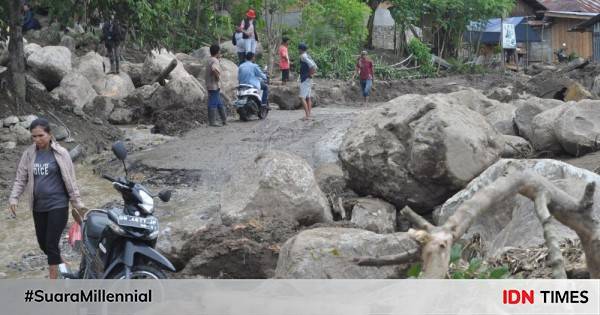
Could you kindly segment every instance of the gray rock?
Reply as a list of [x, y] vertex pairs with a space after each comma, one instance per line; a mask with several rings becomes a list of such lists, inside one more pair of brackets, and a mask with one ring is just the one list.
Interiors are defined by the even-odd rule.
[[159, 86], [152, 94], [148, 103], [145, 104], [147, 108], [153, 111], [161, 110], [166, 108], [179, 107], [188, 107], [190, 106], [197, 107], [199, 111], [207, 111], [206, 106], [199, 106], [199, 104], [203, 104], [206, 98], [207, 92], [197, 79], [189, 75], [185, 77], [170, 80], [166, 86]]
[[145, 104], [149, 104], [152, 96], [155, 91], [160, 88], [160, 84], [155, 83], [152, 85], [145, 85], [140, 87], [136, 89], [122, 101], [127, 107], [132, 108], [144, 108]]
[[581, 156], [600, 149], [600, 101], [585, 100], [567, 107], [556, 123], [555, 134], [559, 142], [565, 151], [575, 156]]
[[518, 100], [513, 103], [516, 107], [515, 118], [515, 123], [517, 127], [519, 136], [523, 137], [531, 141], [533, 131], [532, 128], [532, 122], [534, 117], [543, 112], [564, 104], [561, 100], [545, 99], [534, 97], [523, 100]]
[[98, 91], [97, 89], [99, 95], [111, 97], [117, 99], [122, 99], [126, 97], [134, 91], [135, 87], [131, 79], [126, 72], [121, 72], [118, 74], [112, 74], [104, 76], [104, 84], [102, 88]]
[[[280, 110], [294, 110], [302, 108], [302, 103], [298, 95], [298, 91], [299, 87], [295, 84], [290, 84], [283, 86], [269, 86], [269, 102], [278, 104]], [[311, 98], [313, 102], [313, 106], [317, 103], [318, 97], [317, 92], [314, 87], [311, 93]]]
[[600, 96], [600, 75], [599, 75], [594, 78], [592, 89], [591, 92], [596, 96]]
[[340, 124], [340, 126], [334, 128], [328, 132], [314, 145], [313, 156], [314, 163], [317, 167], [322, 164], [333, 163], [339, 163], [339, 156], [340, 148], [342, 144], [343, 140], [349, 126], [349, 122], [348, 124]]
[[0, 129], [1, 131], [4, 126], [3, 120], [1, 118], [0, 121]]
[[444, 94], [427, 95], [404, 95], [359, 116], [349, 128], [341, 148], [340, 157], [343, 167], [349, 178], [349, 186], [360, 195], [371, 195], [387, 201], [399, 208], [409, 205], [414, 209], [422, 213], [428, 213], [436, 206], [442, 203], [456, 191], [461, 189], [490, 165], [499, 159], [504, 144], [498, 132], [479, 114], [462, 105], [457, 105], [448, 101]]
[[33, 76], [29, 74], [26, 74], [26, 77], [27, 87], [36, 91], [42, 92], [46, 92], [47, 90], [45, 86]]
[[0, 142], [0, 148], [6, 149], [7, 150], [11, 150], [16, 148], [17, 144], [16, 142], [10, 141], [8, 142]]
[[32, 122], [38, 118], [36, 115], [26, 115], [28, 116], [24, 116], [20, 117], [20, 121], [19, 125], [27, 129], [29, 128]]
[[514, 123], [515, 112], [516, 108], [512, 104], [502, 103], [496, 100], [487, 98], [481, 91], [473, 89], [465, 89], [444, 95], [440, 95], [443, 100], [449, 103], [464, 106], [484, 116], [488, 123], [494, 127], [499, 133], [507, 135], [516, 135], [516, 129]]
[[60, 46], [46, 46], [31, 54], [27, 60], [27, 64], [31, 69], [37, 79], [45, 85], [48, 90], [51, 90], [58, 86], [63, 78], [72, 70], [71, 53], [66, 47]]
[[83, 75], [89, 82], [93, 87], [96, 92], [99, 93], [104, 90], [105, 84], [105, 80], [106, 76], [105, 71], [108, 71], [107, 67], [110, 68], [110, 63], [108, 59], [95, 52], [92, 51], [79, 58], [75, 65], [74, 70], [79, 73]]
[[533, 153], [533, 148], [531, 144], [525, 139], [520, 137], [515, 136], [503, 135], [503, 139], [505, 144], [504, 146], [504, 150], [502, 154], [502, 158], [525, 158], [530, 157]]
[[191, 56], [201, 60], [205, 60], [209, 57], [211, 56], [210, 53], [210, 47], [206, 46], [193, 51], [191, 54]]
[[[173, 59], [176, 59], [175, 55], [163, 49], [159, 50], [153, 50], [146, 58], [143, 65], [142, 80], [142, 85], [152, 84], [156, 77], [161, 73], [164, 68], [166, 68]], [[175, 68], [169, 75], [169, 80], [176, 79], [183, 79], [191, 75], [184, 69], [182, 62], [178, 62], [178, 64]]]
[[14, 134], [16, 135], [17, 140], [17, 144], [25, 145], [27, 144], [31, 144], [32, 140], [31, 139], [31, 133], [25, 128], [19, 125], [14, 125], [10, 127], [10, 131]]
[[68, 35], [63, 35], [61, 38], [59, 45], [62, 46], [66, 47], [73, 53], [75, 52], [76, 48], [76, 42], [74, 38]]
[[52, 132], [54, 136], [57, 141], [62, 141], [68, 138], [69, 134], [68, 130], [63, 126], [61, 125], [59, 126], [56, 125], [52, 126]]
[[[475, 234], [479, 234], [487, 251], [487, 256], [492, 257], [498, 256], [507, 247], [535, 247], [544, 243], [543, 230], [536, 215], [533, 202], [520, 195], [516, 195], [493, 205], [486, 214], [478, 217], [463, 238], [468, 240]], [[529, 171], [543, 176], [557, 185], [576, 199], [580, 199], [583, 193], [585, 185], [590, 182], [596, 182], [596, 185], [600, 184], [600, 176], [587, 170], [580, 169], [565, 163], [554, 160], [512, 160], [508, 159], [499, 161], [475, 179], [464, 189], [448, 200], [434, 216], [436, 223], [441, 224], [447, 220], [463, 202], [469, 199], [474, 193], [487, 186], [495, 179], [508, 172], [516, 172]], [[556, 233], [559, 239], [577, 239], [575, 233], [565, 226], [555, 221], [551, 223], [552, 230]], [[596, 193], [594, 199], [595, 203], [600, 202], [600, 194]], [[598, 212], [593, 215], [598, 218]]]
[[132, 110], [125, 108], [117, 108], [110, 114], [109, 119], [108, 119], [110, 123], [119, 125], [122, 124], [129, 124], [131, 123], [133, 118], [133, 114]]
[[53, 90], [51, 94], [56, 96], [65, 103], [65, 104], [73, 109], [77, 109], [81, 110], [87, 104], [93, 101], [97, 94], [87, 79], [82, 74], [75, 72], [70, 73], [61, 81], [60, 86]]
[[563, 152], [563, 149], [559, 142], [555, 132], [556, 123], [569, 106], [573, 106], [573, 102], [569, 103], [566, 103], [545, 111], [535, 116], [532, 121], [531, 126], [531, 130], [532, 132], [529, 139], [535, 150], [539, 152], [547, 152], [558, 153]]
[[326, 197], [319, 187], [315, 179], [313, 170], [307, 162], [298, 156], [283, 151], [268, 151], [261, 154], [247, 165], [240, 166], [231, 179], [225, 186], [221, 195], [221, 214], [223, 222], [227, 224], [263, 217], [278, 217], [304, 225], [310, 225], [314, 223], [332, 221], [331, 211]]
[[19, 123], [19, 118], [16, 116], [9, 116], [4, 119], [3, 122], [4, 127], [9, 127], [18, 123]]
[[24, 55], [26, 60], [34, 53], [42, 48], [41, 46], [35, 43], [30, 43], [26, 45], [24, 45]]
[[381, 234], [392, 233], [394, 232], [396, 224], [396, 208], [392, 205], [379, 199], [369, 198], [359, 198], [353, 208], [351, 222], [360, 228]]
[[134, 84], [134, 87], [138, 88], [142, 86], [143, 63], [137, 63], [123, 62], [120, 66], [120, 71], [127, 73], [131, 79], [133, 84]]
[[275, 274], [275, 278], [297, 279], [378, 279], [399, 278], [404, 275], [403, 268], [399, 266], [367, 267], [359, 266], [352, 261], [353, 258], [361, 256], [382, 256], [394, 253], [402, 253], [412, 249], [417, 248], [418, 244], [404, 233], [384, 234], [377, 234], [366, 230], [341, 228], [316, 228], [302, 231], [284, 243], [280, 251]]
[[2, 128], [4, 129], [0, 129], [0, 142], [17, 142], [17, 138], [16, 134], [12, 133], [9, 128]]
[[114, 109], [115, 105], [113, 99], [107, 96], [97, 96], [94, 101], [87, 104], [83, 107], [84, 112], [89, 115], [95, 117], [106, 120], [110, 115]]

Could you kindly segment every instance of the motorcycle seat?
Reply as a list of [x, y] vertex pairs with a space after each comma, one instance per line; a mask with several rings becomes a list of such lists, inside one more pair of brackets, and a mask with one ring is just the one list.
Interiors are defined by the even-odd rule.
[[255, 86], [248, 84], [240, 84], [238, 87], [238, 89], [256, 88]]

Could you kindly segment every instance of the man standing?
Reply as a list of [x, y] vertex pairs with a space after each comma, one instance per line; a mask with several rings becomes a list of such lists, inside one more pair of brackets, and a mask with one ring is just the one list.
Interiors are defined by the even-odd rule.
[[101, 41], [104, 41], [105, 47], [106, 47], [111, 64], [111, 68], [109, 73], [119, 74], [119, 62], [120, 56], [119, 45], [123, 38], [121, 28], [119, 24], [115, 19], [115, 15], [114, 12], [110, 14], [110, 19], [103, 24], [102, 30]]
[[208, 92], [208, 114], [209, 126], [217, 127], [222, 126], [216, 124], [217, 111], [220, 116], [223, 126], [226, 125], [227, 115], [222, 101], [220, 95], [220, 80], [221, 70], [219, 58], [220, 58], [220, 47], [217, 43], [210, 46], [210, 52], [211, 56], [207, 62], [205, 76], [206, 88]]
[[308, 48], [306, 44], [300, 43], [298, 47], [300, 54], [300, 91], [299, 96], [300, 96], [305, 113], [304, 121], [310, 119], [312, 108], [311, 92], [312, 82], [312, 78], [315, 74], [317, 69], [317, 65], [307, 53]]
[[254, 63], [255, 57], [254, 53], [248, 52], [246, 55], [246, 62], [239, 66], [238, 73], [238, 79], [240, 84], [246, 84], [251, 85], [258, 89], [262, 90], [261, 105], [268, 106], [268, 87], [266, 83], [267, 77], [256, 63]]
[[279, 65], [282, 75], [282, 84], [285, 85], [289, 80], [290, 65], [289, 61], [288, 48], [288, 44], [289, 38], [285, 37], [282, 37], [282, 42], [279, 48]]
[[359, 59], [356, 65], [356, 70], [352, 78], [353, 81], [355, 77], [358, 72], [360, 81], [362, 94], [364, 98], [364, 105], [366, 106], [368, 103], [368, 99], [373, 84], [374, 78], [374, 69], [372, 60], [368, 56], [366, 51], [362, 51]]

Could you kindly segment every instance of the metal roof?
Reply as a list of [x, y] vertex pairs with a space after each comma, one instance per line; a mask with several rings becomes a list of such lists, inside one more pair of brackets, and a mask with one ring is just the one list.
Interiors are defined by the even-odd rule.
[[538, 0], [541, 4], [545, 6], [549, 11], [574, 12], [595, 13], [600, 13], [600, 0]]

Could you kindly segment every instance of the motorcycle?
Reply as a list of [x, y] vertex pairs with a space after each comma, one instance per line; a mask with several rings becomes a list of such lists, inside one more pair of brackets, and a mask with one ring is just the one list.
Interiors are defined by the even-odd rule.
[[[262, 95], [263, 91], [251, 85], [245, 84], [240, 84], [237, 88], [237, 99], [233, 102], [241, 121], [248, 121], [252, 116], [256, 116], [260, 119], [265, 119], [269, 113], [270, 107], [266, 104], [262, 105]], [[268, 85], [268, 77], [266, 82]], [[266, 73], [266, 67], [265, 70]]]
[[115, 189], [122, 195], [124, 202], [124, 208], [100, 209], [92, 209], [88, 211], [82, 221], [80, 246], [82, 257], [79, 272], [73, 275], [62, 263], [59, 268], [61, 275], [65, 278], [78, 279], [165, 279], [166, 275], [163, 270], [175, 271], [174, 267], [168, 259], [155, 250], [159, 229], [158, 219], [153, 216], [154, 206], [154, 198], [157, 197], [164, 202], [168, 202], [172, 194], [168, 189], [154, 195], [141, 184], [128, 180], [127, 169], [125, 162], [127, 151], [122, 142], [117, 142], [112, 147], [113, 152], [118, 159], [122, 161], [126, 176], [117, 178], [105, 174], [101, 177], [110, 181]]

